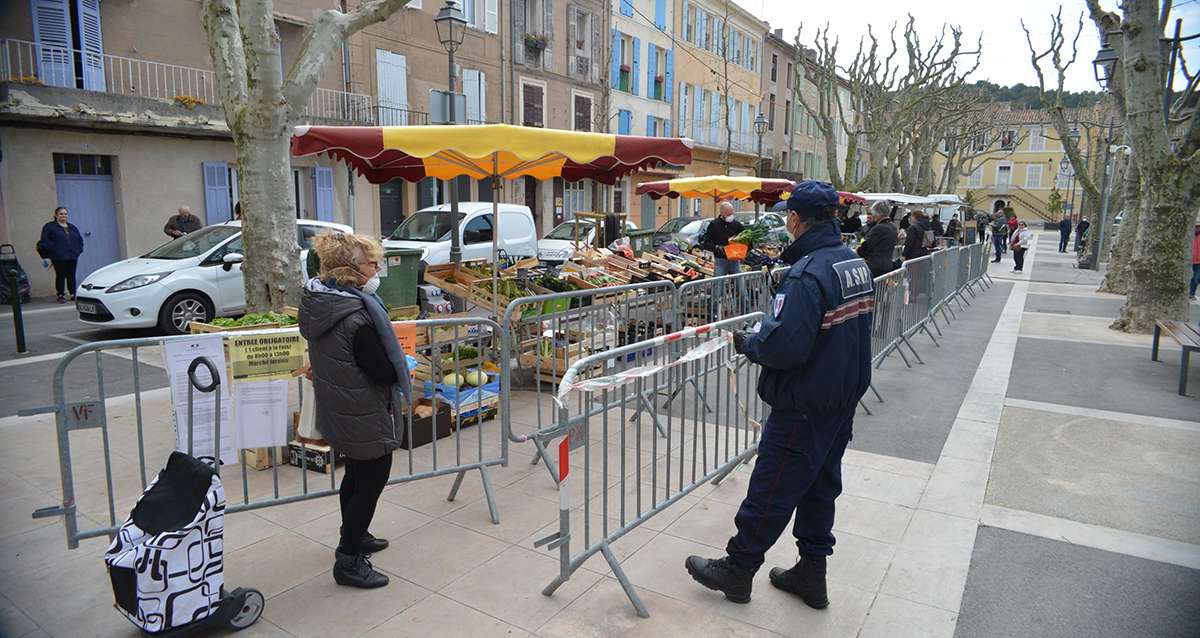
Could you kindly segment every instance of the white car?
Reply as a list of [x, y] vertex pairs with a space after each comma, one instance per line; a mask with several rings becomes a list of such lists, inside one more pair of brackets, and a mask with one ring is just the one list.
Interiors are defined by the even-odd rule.
[[[113, 328], [147, 328], [157, 326], [169, 334], [181, 334], [187, 332], [192, 321], [206, 322], [215, 317], [242, 314], [245, 310], [244, 279], [241, 266], [244, 256], [240, 220], [205, 227], [198, 231], [175, 239], [139, 257], [127, 259], [104, 267], [90, 274], [79, 287], [75, 308], [82, 323]], [[300, 261], [303, 277], [307, 254], [313, 237], [325, 230], [353, 231], [348, 225], [313, 220], [297, 220], [297, 239], [301, 249]]]
[[[543, 262], [550, 263], [561, 263], [573, 257], [579, 248], [593, 246], [597, 227], [596, 221], [589, 219], [577, 219], [565, 222], [557, 226], [538, 241], [538, 259]], [[631, 222], [625, 220], [625, 234], [633, 230], [637, 230], [637, 226]]]
[[[440, 265], [450, 263], [451, 233], [448, 217], [449, 203], [420, 210], [410, 216], [382, 243], [386, 249], [403, 248], [422, 250], [422, 274], [424, 265]], [[459, 210], [461, 251], [463, 260], [491, 259], [493, 233], [492, 210], [493, 204], [489, 202], [459, 202]], [[532, 213], [527, 206], [501, 203], [499, 207], [501, 222], [499, 227], [498, 248], [511, 257], [534, 257], [537, 253], [537, 238]]]

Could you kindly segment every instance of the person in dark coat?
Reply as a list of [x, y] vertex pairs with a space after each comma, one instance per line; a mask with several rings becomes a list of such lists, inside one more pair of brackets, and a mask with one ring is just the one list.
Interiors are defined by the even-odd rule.
[[914, 259], [928, 255], [929, 251], [926, 247], [926, 233], [930, 228], [923, 212], [914, 210], [910, 214], [912, 221], [906, 231], [906, 237], [902, 257], [907, 260]]
[[835, 501], [842, 490], [841, 467], [857, 404], [871, 382], [871, 336], [875, 289], [867, 264], [841, 243], [833, 211], [839, 198], [831, 186], [822, 182], [800, 181], [788, 200], [787, 229], [799, 258], [786, 274], [758, 331], [733, 334], [734, 349], [762, 368], [756, 392], [772, 409], [764, 426], [746, 495], [734, 519], [737, 533], [727, 543], [725, 556], [716, 559], [688, 556], [684, 567], [702, 586], [723, 592], [732, 603], [749, 603], [755, 574], [765, 561], [765, 555], [791, 522], [800, 560], [790, 569], [772, 568], [769, 575], [772, 586], [799, 597], [808, 607], [827, 608], [826, 559], [833, 553]]
[[84, 249], [83, 238], [78, 228], [68, 221], [69, 213], [67, 207], [59, 206], [54, 210], [54, 219], [43, 226], [37, 246], [39, 255], [52, 263], [55, 273], [55, 285], [58, 303], [65, 303], [68, 293], [71, 300], [75, 300], [77, 288], [76, 274], [78, 259]]
[[1070, 212], [1063, 216], [1058, 225], [1058, 229], [1060, 233], [1059, 253], [1066, 253], [1072, 230], [1072, 225]]
[[888, 203], [880, 201], [872, 205], [869, 219], [871, 223], [863, 241], [857, 249], [857, 254], [865, 260], [874, 279], [894, 270], [893, 255], [898, 239], [898, 231], [888, 215]]
[[946, 226], [945, 231], [945, 236], [951, 239], [950, 244], [952, 246], [957, 245], [960, 233], [960, 223], [958, 218], [958, 214], [954, 214]]
[[383, 303], [376, 294], [383, 251], [378, 241], [366, 236], [333, 232], [317, 236], [312, 243], [320, 258], [320, 274], [306, 283], [299, 310], [299, 330], [308, 343], [315, 400], [315, 426], [334, 450], [347, 457], [340, 495], [342, 523], [332, 576], [338, 584], [368, 589], [387, 585], [388, 577], [374, 569], [366, 556], [385, 549], [389, 543], [368, 533], [378, 500], [391, 472], [392, 452], [399, 447], [399, 427], [392, 416], [403, 413], [402, 402], [412, 395], [406, 358], [395, 336]]
[[1087, 234], [1088, 228], [1090, 227], [1090, 223], [1087, 218], [1082, 218], [1080, 222], [1076, 225], [1075, 232], [1075, 250], [1078, 251], [1082, 250], [1084, 240]]
[[708, 223], [698, 243], [700, 247], [714, 254], [714, 275], [718, 277], [726, 275], [736, 274], [740, 272], [740, 266], [738, 262], [726, 259], [724, 249], [730, 239], [746, 229], [743, 225], [733, 219], [734, 207], [729, 201], [723, 201], [718, 204], [716, 217]]
[[935, 240], [946, 235], [945, 226], [941, 220], [940, 214], [933, 214], [930, 226], [934, 233]]
[[177, 214], [170, 217], [165, 225], [163, 229], [164, 233], [170, 237], [175, 238], [198, 231], [203, 228], [203, 224], [198, 217], [192, 214], [189, 207], [185, 206], [181, 206], [178, 210]]

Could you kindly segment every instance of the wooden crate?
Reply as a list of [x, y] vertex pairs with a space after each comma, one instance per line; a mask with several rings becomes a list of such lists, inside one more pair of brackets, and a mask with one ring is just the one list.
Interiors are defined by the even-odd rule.
[[277, 328], [282, 327], [280, 323], [266, 323], [247, 326], [229, 327], [222, 327], [207, 323], [193, 321], [189, 325], [189, 329], [192, 334], [203, 334], [223, 332], [237, 332]]
[[275, 449], [275, 455], [276, 463], [284, 463], [288, 452], [286, 448], [250, 448], [242, 450], [243, 454], [243, 462], [250, 468], [259, 471], [269, 469], [273, 466], [270, 454], [270, 449]]

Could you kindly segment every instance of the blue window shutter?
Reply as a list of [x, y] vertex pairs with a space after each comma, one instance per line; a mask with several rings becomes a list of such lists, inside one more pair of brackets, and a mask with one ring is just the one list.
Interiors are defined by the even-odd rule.
[[673, 104], [674, 100], [673, 89], [673, 50], [666, 50], [665, 59], [664, 81], [665, 85], [664, 92], [664, 99], [669, 104]]
[[316, 217], [320, 221], [333, 221], [333, 204], [334, 200], [333, 187], [333, 168], [318, 166], [313, 169]]
[[71, 27], [70, 9], [67, 0], [33, 0], [32, 5], [34, 38], [37, 44], [37, 77], [46, 85], [75, 88], [74, 57], [71, 51], [73, 42]]
[[204, 162], [202, 168], [205, 203], [205, 214], [206, 226], [231, 220], [232, 209], [229, 191], [229, 166], [223, 162]]
[[651, 114], [646, 117], [646, 136], [655, 136], [656, 134], [654, 130], [654, 118]]
[[640, 38], [632, 38], [633, 46], [631, 72], [630, 90], [633, 95], [639, 95], [640, 58], [640, 51], [641, 43]]
[[80, 43], [81, 53], [80, 57], [83, 73], [84, 90], [105, 91], [105, 82], [100, 8], [100, 0], [76, 0], [76, 5], [80, 28]]
[[711, 110], [710, 133], [710, 143], [718, 146], [721, 142], [721, 125], [722, 125], [720, 113], [720, 95], [716, 92], [710, 93]]
[[632, 0], [621, 0], [620, 5], [620, 14], [624, 16], [631, 17], [633, 16], [633, 4]]
[[620, 110], [618, 118], [618, 134], [625, 135], [629, 135], [631, 127], [631, 112], [627, 110]]
[[705, 104], [703, 87], [697, 85], [695, 88], [695, 97], [693, 107], [693, 119], [694, 123], [693, 134], [698, 142], [704, 143], [706, 139], [706, 132], [704, 128], [704, 114]]
[[610, 78], [612, 88], [619, 89], [620, 83], [620, 45], [621, 41], [620, 32], [615, 29], [612, 32], [611, 63], [611, 73]]
[[663, 126], [663, 134], [662, 132], [663, 137], [672, 137], [671, 128], [671, 119], [665, 119]]
[[654, 80], [658, 72], [657, 65], [657, 54], [655, 45], [651, 43], [647, 43], [647, 56], [648, 60], [647, 71], [647, 82], [646, 97], [653, 99], [653, 94]]
[[665, 29], [666, 25], [666, 0], [655, 0], [655, 26], [660, 29]]

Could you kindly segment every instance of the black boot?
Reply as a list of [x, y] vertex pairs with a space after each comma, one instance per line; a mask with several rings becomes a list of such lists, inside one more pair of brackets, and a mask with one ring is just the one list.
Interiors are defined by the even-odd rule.
[[754, 573], [736, 565], [728, 556], [717, 559], [707, 559], [697, 556], [690, 556], [686, 559], [685, 567], [694, 580], [710, 589], [723, 592], [726, 598], [732, 602], [742, 604], [750, 602]]
[[793, 568], [786, 570], [779, 568], [772, 568], [769, 575], [771, 583], [777, 588], [797, 595], [809, 606], [815, 609], [825, 609], [829, 604], [826, 585], [826, 557], [808, 558], [801, 557]]
[[335, 551], [336, 560], [332, 573], [336, 584], [367, 589], [382, 587], [388, 584], [389, 580], [386, 575], [375, 570], [364, 554], [353, 555]]
[[[381, 539], [374, 537], [369, 531], [364, 533], [360, 546], [360, 551], [365, 554], [374, 554], [389, 548], [389, 541], [385, 539]], [[341, 533], [341, 528], [339, 528], [339, 537]]]

